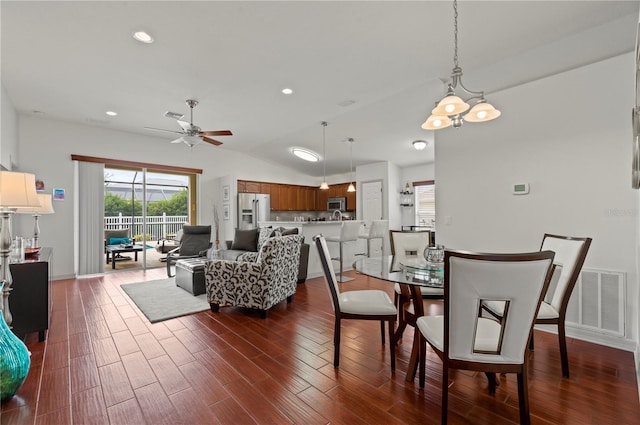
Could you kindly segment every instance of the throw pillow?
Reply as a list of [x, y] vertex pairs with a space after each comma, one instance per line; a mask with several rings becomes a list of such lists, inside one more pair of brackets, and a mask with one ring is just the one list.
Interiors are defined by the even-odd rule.
[[298, 234], [299, 232], [297, 227], [295, 228], [286, 229], [282, 230], [281, 235], [284, 236]]
[[259, 228], [246, 230], [236, 229], [234, 238], [231, 249], [236, 250], [257, 251], [257, 241]]
[[126, 238], [109, 238], [109, 245], [116, 245], [125, 244], [123, 245], [131, 244], [131, 240], [130, 239], [125, 237]]

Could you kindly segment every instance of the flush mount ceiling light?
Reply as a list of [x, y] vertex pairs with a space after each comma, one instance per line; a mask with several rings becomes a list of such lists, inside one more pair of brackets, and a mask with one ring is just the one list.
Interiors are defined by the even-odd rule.
[[296, 147], [290, 149], [293, 155], [306, 161], [313, 162], [318, 162], [320, 158], [318, 154], [310, 150], [302, 148]]
[[417, 150], [420, 151], [426, 148], [428, 144], [426, 141], [422, 140], [416, 140], [412, 142], [413, 147]]
[[347, 192], [354, 192], [356, 191], [355, 187], [353, 183], [353, 176], [352, 155], [352, 148], [354, 141], [353, 137], [346, 140], [349, 144], [350, 148], [350, 183], [347, 189]]
[[150, 44], [154, 42], [154, 41], [153, 37], [146, 32], [144, 31], [137, 31], [133, 33], [133, 38], [143, 43]]
[[[492, 120], [499, 117], [501, 112], [488, 103], [484, 96], [484, 92], [475, 92], [467, 89], [462, 82], [462, 69], [458, 64], [458, 19], [457, 0], [453, 0], [454, 16], [454, 66], [451, 76], [451, 82], [449, 83], [446, 96], [437, 103], [431, 114], [425, 122], [421, 126], [423, 129], [434, 130], [445, 128], [453, 125], [454, 128], [458, 128], [462, 125], [464, 121], [475, 122], [483, 122]], [[459, 86], [466, 93], [471, 96], [465, 100], [457, 96], [454, 90]], [[475, 105], [469, 110], [470, 105], [466, 103], [472, 100], [477, 100]]]
[[281, 90], [282, 93], [286, 95], [289, 95], [293, 93], [293, 90], [290, 88], [285, 88]]
[[322, 190], [326, 190], [330, 188], [329, 187], [326, 181], [326, 143], [325, 136], [326, 126], [329, 124], [325, 121], [322, 121], [321, 124], [323, 127], [323, 180], [320, 186], [321, 191]]
[[118, 115], [117, 112], [111, 111], [106, 111], [106, 113], [105, 111], [106, 115], [111, 116], [116, 116]]

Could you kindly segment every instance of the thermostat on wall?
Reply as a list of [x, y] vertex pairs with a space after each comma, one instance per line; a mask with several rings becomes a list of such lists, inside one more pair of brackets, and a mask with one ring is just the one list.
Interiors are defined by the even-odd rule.
[[511, 192], [515, 195], [521, 195], [528, 194], [529, 192], [529, 184], [527, 183], [521, 183], [519, 184], [514, 184], [513, 187], [513, 192]]

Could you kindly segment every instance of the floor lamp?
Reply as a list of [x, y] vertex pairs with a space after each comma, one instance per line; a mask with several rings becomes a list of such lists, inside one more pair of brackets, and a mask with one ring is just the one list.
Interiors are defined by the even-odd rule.
[[2, 296], [3, 298], [3, 313], [6, 324], [10, 325], [12, 321], [12, 316], [9, 309], [9, 302], [8, 300], [11, 289], [12, 281], [9, 265], [9, 258], [11, 242], [10, 215], [19, 207], [39, 207], [40, 205], [35, 187], [35, 178], [34, 174], [5, 171], [0, 171], [0, 221], [1, 225], [0, 236], [0, 276], [4, 284]]
[[40, 232], [39, 223], [39, 216], [45, 214], [51, 214], [55, 213], [52, 203], [52, 197], [50, 194], [46, 194], [38, 193], [37, 196], [39, 200], [40, 204], [38, 207], [16, 208], [16, 213], [23, 214], [33, 214], [34, 220], [33, 243], [31, 246], [32, 248], [36, 248], [40, 247], [39, 242], [39, 236]]

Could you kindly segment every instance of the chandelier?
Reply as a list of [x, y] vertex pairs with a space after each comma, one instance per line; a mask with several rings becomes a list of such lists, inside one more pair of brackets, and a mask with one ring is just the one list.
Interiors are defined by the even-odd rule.
[[[448, 85], [446, 96], [437, 103], [431, 114], [421, 126], [423, 129], [434, 130], [445, 128], [453, 125], [454, 129], [461, 127], [464, 121], [475, 122], [484, 122], [492, 120], [500, 116], [501, 112], [488, 103], [484, 96], [484, 92], [477, 92], [467, 89], [462, 82], [462, 69], [458, 63], [458, 19], [457, 0], [453, 0], [454, 16], [454, 58], [453, 56], [454, 67], [451, 74], [451, 81]], [[455, 94], [455, 89], [459, 87], [467, 94], [471, 96], [464, 100]], [[477, 100], [475, 104], [471, 109], [468, 101]]]

